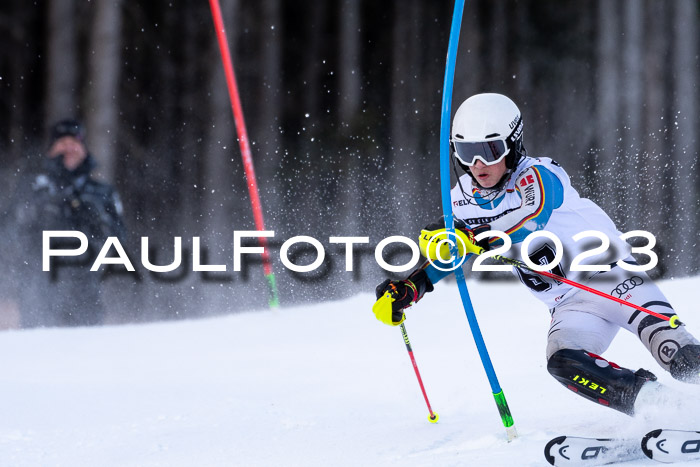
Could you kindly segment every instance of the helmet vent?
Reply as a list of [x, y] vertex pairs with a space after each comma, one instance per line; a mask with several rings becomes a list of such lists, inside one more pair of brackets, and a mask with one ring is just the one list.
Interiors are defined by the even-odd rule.
[[464, 139], [464, 136], [460, 134], [455, 134], [456, 139], [457, 138]]
[[485, 138], [490, 138], [500, 136], [500, 134], [498, 133], [491, 133], [493, 134], [486, 135]]

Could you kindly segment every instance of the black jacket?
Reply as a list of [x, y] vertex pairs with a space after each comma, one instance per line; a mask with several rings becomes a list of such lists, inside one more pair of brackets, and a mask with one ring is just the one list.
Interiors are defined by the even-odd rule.
[[91, 179], [91, 173], [95, 166], [94, 159], [89, 155], [75, 171], [69, 171], [64, 167], [60, 156], [52, 159], [46, 159], [44, 171], [34, 176], [29, 187], [22, 187], [28, 192], [24, 200], [24, 205], [16, 206], [16, 219], [22, 227], [34, 230], [79, 230], [86, 234], [92, 247], [100, 247], [108, 236], [116, 236], [123, 240], [124, 230], [122, 219], [122, 206], [117, 193], [110, 185]]
[[[13, 200], [2, 217], [2, 259], [8, 274], [2, 291], [19, 299], [23, 326], [81, 324], [97, 324], [102, 319], [102, 306], [100, 296], [101, 272], [90, 272], [90, 267], [108, 236], [117, 236], [123, 244], [125, 235], [120, 198], [113, 187], [92, 178], [91, 173], [95, 166], [94, 159], [90, 155], [72, 172], [64, 168], [61, 156], [45, 160], [43, 170], [24, 179], [20, 184]], [[42, 272], [42, 233], [47, 230], [78, 230], [88, 237], [88, 251], [81, 256], [60, 258], [52, 261], [51, 272]], [[51, 244], [51, 248], [77, 248], [79, 241], [55, 239]]]

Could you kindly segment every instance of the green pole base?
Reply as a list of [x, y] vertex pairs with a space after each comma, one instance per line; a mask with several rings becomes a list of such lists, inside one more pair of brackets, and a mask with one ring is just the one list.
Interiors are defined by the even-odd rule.
[[269, 307], [273, 309], [279, 308], [279, 302], [278, 291], [276, 283], [276, 279], [274, 273], [271, 273], [266, 276], [270, 290], [271, 295], [269, 301]]
[[504, 395], [502, 390], [501, 392], [493, 394], [497, 407], [507, 434], [508, 442], [512, 441], [513, 439], [517, 437], [517, 432], [515, 428], [513, 419], [511, 413]]

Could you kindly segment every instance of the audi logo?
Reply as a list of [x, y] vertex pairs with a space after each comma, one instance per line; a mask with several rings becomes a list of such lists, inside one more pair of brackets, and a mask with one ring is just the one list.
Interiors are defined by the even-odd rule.
[[632, 276], [616, 286], [611, 292], [611, 295], [615, 294], [620, 298], [625, 294], [634, 288], [643, 284], [644, 280], [638, 276]]

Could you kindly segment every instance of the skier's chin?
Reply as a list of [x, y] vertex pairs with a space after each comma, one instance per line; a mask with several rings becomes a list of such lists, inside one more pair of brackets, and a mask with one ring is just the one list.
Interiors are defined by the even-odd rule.
[[474, 177], [480, 187], [487, 189], [493, 188], [497, 184], [498, 180], [494, 177], [488, 174], [484, 174], [480, 175], [477, 175]]

